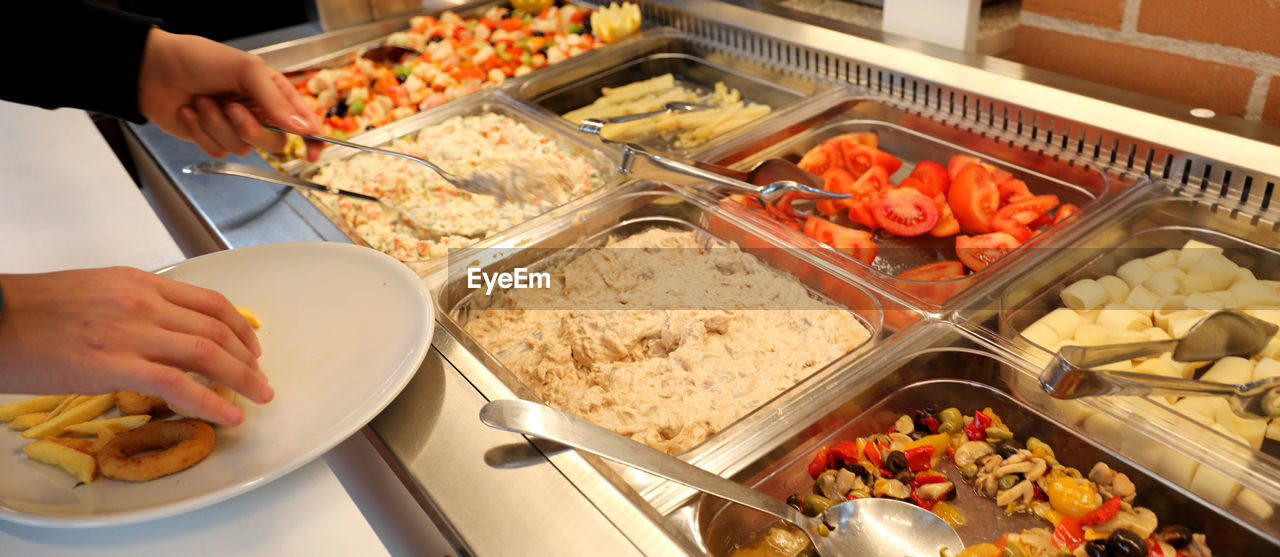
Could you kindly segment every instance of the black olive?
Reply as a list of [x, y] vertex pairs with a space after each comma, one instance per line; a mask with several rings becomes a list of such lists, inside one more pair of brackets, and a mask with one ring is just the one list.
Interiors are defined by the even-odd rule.
[[1135, 533], [1129, 530], [1121, 528], [1115, 531], [1106, 539], [1106, 546], [1109, 557], [1148, 557], [1148, 548], [1145, 541]]
[[953, 482], [950, 488], [942, 497], [941, 500], [944, 501], [949, 501], [954, 500], [957, 496], [957, 490], [956, 486]]
[[1108, 557], [1106, 545], [1103, 540], [1089, 540], [1084, 545], [1084, 552], [1087, 557]]
[[863, 465], [856, 462], [844, 464], [843, 468], [854, 474], [865, 483], [869, 485], [873, 483], [875, 478], [873, 472]]
[[584, 18], [580, 24], [581, 28], [580, 34], [590, 34], [592, 31], [591, 18], [587, 17], [589, 18]]
[[532, 34], [533, 36], [538, 37], [543, 37], [545, 34], [543, 32], [535, 30]]
[[894, 478], [903, 483], [909, 485], [914, 479], [914, 474], [908, 469], [903, 469], [895, 473]]
[[410, 75], [406, 74], [396, 74], [395, 76], [398, 82], [400, 83], [404, 83]]
[[798, 494], [792, 494], [786, 499], [786, 503], [798, 511], [802, 511], [803, 508], [801, 500]]
[[1186, 526], [1180, 525], [1165, 525], [1159, 532], [1159, 536], [1161, 540], [1177, 549], [1182, 549], [1192, 542], [1192, 533]]
[[996, 454], [1000, 455], [1002, 458], [1007, 459], [1013, 456], [1021, 449], [1025, 448], [1022, 444], [1012, 439], [1011, 439], [1001, 441], [995, 445]]
[[433, 42], [431, 43], [438, 42], [444, 40], [444, 37], [440, 36], [436, 35], [438, 36], [432, 36], [429, 40], [428, 38], [428, 42]]
[[908, 436], [913, 440], [918, 440], [931, 434], [928, 429], [922, 429], [918, 427]]
[[344, 117], [348, 109], [348, 106], [345, 99], [339, 99], [337, 103], [326, 112], [325, 116], [326, 118], [330, 116]]
[[900, 471], [909, 469], [909, 463], [905, 455], [902, 451], [891, 451], [883, 461], [883, 466], [886, 470], [895, 475]]
[[366, 124], [365, 130], [371, 130], [375, 128], [375, 126], [371, 124], [367, 125]]
[[936, 416], [937, 411], [935, 407], [929, 406], [922, 409], [914, 410], [911, 415], [914, 426], [916, 431], [924, 431], [927, 433], [929, 429], [928, 425], [922, 421], [926, 418], [932, 418], [937, 419]]

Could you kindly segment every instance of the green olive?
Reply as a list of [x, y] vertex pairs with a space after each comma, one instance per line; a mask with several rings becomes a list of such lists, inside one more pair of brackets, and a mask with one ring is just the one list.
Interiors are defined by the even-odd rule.
[[830, 535], [830, 531], [826, 524], [819, 524], [817, 528], [819, 535], [825, 537]]
[[970, 463], [961, 468], [961, 473], [964, 480], [969, 482], [973, 481], [976, 477], [978, 473], [978, 469], [977, 465], [973, 463]]
[[820, 495], [822, 494], [821, 487], [824, 481], [824, 477], [830, 477], [830, 485], [834, 486], [838, 471], [836, 470], [829, 469], [822, 472], [815, 480], [813, 488], [814, 492]]
[[1011, 488], [1017, 484], [1020, 480], [1019, 476], [1015, 474], [1010, 474], [1000, 478], [998, 481], [999, 490], [1006, 490]]
[[870, 498], [871, 496], [869, 492], [865, 490], [851, 490], [846, 497], [850, 497], [858, 499], [866, 498]]
[[1055, 454], [1051, 447], [1047, 444], [1035, 437], [1031, 437], [1027, 439], [1026, 445], [1027, 449], [1034, 452], [1038, 449], [1047, 457], [1055, 456]]
[[958, 431], [963, 428], [957, 428], [954, 422], [942, 422], [938, 428], [938, 433], [950, 434]]
[[802, 506], [802, 511], [805, 515], [813, 517], [821, 514], [834, 504], [832, 501], [820, 495], [809, 494], [804, 496]]
[[1027, 557], [1025, 552], [1017, 543], [1006, 543], [1000, 557]]
[[1000, 441], [1012, 439], [1014, 435], [1009, 430], [992, 426], [985, 429], [986, 436], [988, 441]]
[[942, 410], [938, 415], [938, 420], [945, 422], [959, 422], [963, 423], [963, 415], [957, 408], [953, 407]]

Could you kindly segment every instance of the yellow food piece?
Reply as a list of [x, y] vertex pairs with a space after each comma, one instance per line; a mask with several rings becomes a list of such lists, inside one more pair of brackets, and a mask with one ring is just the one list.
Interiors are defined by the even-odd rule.
[[1048, 475], [1046, 492], [1050, 503], [1054, 510], [1076, 519], [1082, 518], [1086, 513], [1099, 507], [1102, 501], [1100, 496], [1091, 482], [1082, 478], [1075, 478], [1062, 473], [1055, 472]]
[[512, 0], [511, 5], [515, 10], [533, 14], [537, 14], [547, 9], [553, 5], [554, 0]]
[[22, 431], [35, 426], [47, 420], [49, 416], [49, 412], [33, 412], [15, 417], [10, 424], [11, 429]]
[[1002, 550], [995, 545], [990, 543], [985, 543], [967, 547], [955, 557], [1000, 557]]
[[75, 433], [93, 435], [98, 433], [99, 429], [105, 429], [112, 433], [118, 433], [136, 428], [148, 422], [152, 416], [146, 415], [127, 415], [121, 417], [93, 420], [67, 426], [65, 431]]
[[49, 412], [49, 418], [54, 417], [59, 415], [74, 404], [76, 404], [80, 398], [80, 395], [68, 395]]
[[112, 393], [87, 397], [84, 401], [56, 416], [52, 416], [45, 421], [23, 432], [22, 437], [30, 439], [42, 439], [49, 436], [61, 435], [68, 426], [96, 418], [114, 407], [114, 397]]
[[957, 528], [967, 523], [962, 512], [956, 507], [944, 501], [938, 501], [931, 511], [936, 515], [954, 528]]
[[48, 440], [41, 440], [24, 446], [23, 452], [31, 459], [42, 463], [58, 466], [81, 482], [88, 483], [93, 481], [96, 471], [96, 462], [94, 457], [71, 448]]
[[629, 2], [625, 2], [620, 6], [613, 2], [606, 8], [602, 8], [594, 12], [591, 16], [592, 32], [604, 42], [612, 42], [633, 34], [640, 29], [641, 21], [641, 14], [638, 6]]
[[243, 318], [249, 323], [252, 328], [256, 329], [260, 328], [261, 323], [254, 313], [250, 310], [242, 307], [236, 306], [236, 309]]
[[47, 412], [55, 408], [64, 400], [68, 398], [68, 395], [49, 395], [45, 396], [39, 396], [24, 400], [7, 404], [0, 406], [0, 421], [8, 422], [21, 415], [39, 412]]

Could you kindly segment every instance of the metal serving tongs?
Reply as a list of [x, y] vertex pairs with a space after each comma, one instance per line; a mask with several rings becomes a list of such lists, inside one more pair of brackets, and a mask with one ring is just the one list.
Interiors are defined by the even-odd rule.
[[[690, 187], [710, 184], [713, 189], [751, 195], [768, 204], [773, 204], [786, 194], [795, 194], [800, 198], [823, 199], [845, 199], [851, 195], [825, 191], [815, 186], [823, 183], [821, 178], [784, 159], [767, 159], [748, 172], [744, 172], [705, 162], [685, 159], [668, 154], [651, 151], [637, 144], [610, 140], [601, 136], [602, 142], [621, 144], [624, 150], [619, 166], [621, 173], [637, 178], [651, 179]], [[668, 103], [663, 110], [654, 112], [608, 119], [584, 119], [579, 125], [578, 130], [599, 136], [605, 124], [617, 122], [621, 118], [634, 119], [671, 111], [667, 106], [686, 103]]]
[[401, 216], [401, 220], [424, 240], [438, 240], [446, 234], [468, 236], [460, 233], [444, 232], [424, 225], [413, 217], [410, 211], [388, 200], [365, 194], [322, 185], [295, 177], [264, 170], [243, 164], [219, 161], [205, 161], [185, 166], [182, 170], [184, 174], [219, 174], [243, 177], [288, 186], [297, 189], [323, 192], [352, 198], [364, 201], [378, 203], [393, 210]]
[[1082, 346], [1063, 346], [1040, 378], [1041, 387], [1054, 398], [1067, 399], [1105, 395], [1142, 396], [1222, 396], [1227, 398], [1232, 410], [1240, 416], [1268, 418], [1280, 416], [1280, 378], [1265, 379], [1238, 385], [1120, 371], [1089, 369], [1096, 366], [1171, 351], [1173, 360], [1183, 362], [1213, 361], [1230, 356], [1251, 356], [1264, 348], [1277, 332], [1277, 325], [1260, 320], [1236, 310], [1225, 310], [1210, 314], [1197, 323], [1180, 339], [1086, 347]]

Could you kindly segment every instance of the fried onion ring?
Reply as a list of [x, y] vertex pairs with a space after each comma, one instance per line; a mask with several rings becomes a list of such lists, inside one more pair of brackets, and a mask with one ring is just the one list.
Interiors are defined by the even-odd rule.
[[145, 414], [155, 416], [163, 415], [169, 412], [170, 408], [161, 397], [145, 395], [132, 391], [122, 390], [115, 393], [115, 400], [116, 406], [122, 414], [129, 415]]
[[[190, 419], [152, 422], [116, 436], [99, 450], [96, 456], [99, 471], [104, 477], [128, 481], [146, 481], [183, 470], [197, 463], [210, 453], [214, 444], [214, 432], [211, 426], [203, 421]], [[138, 452], [161, 449], [158, 453], [135, 457]]]

